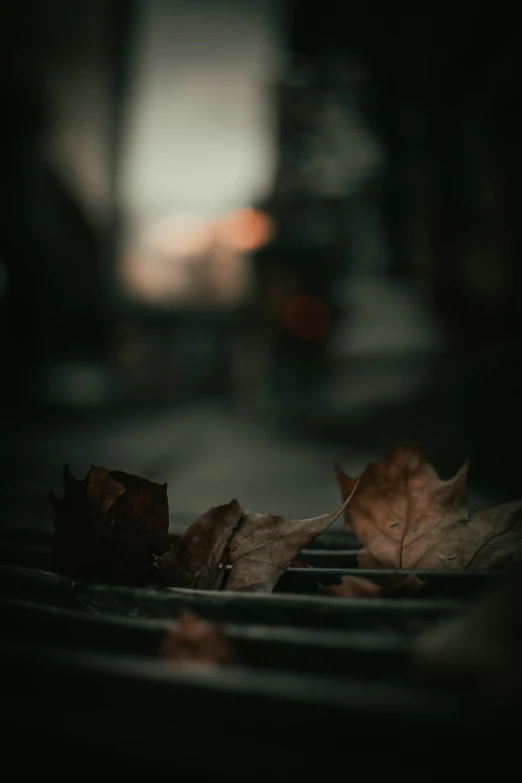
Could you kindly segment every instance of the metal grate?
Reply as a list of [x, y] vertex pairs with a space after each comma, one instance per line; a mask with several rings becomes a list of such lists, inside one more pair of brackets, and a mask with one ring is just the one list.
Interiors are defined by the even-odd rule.
[[[356, 545], [350, 534], [326, 532], [303, 556], [313, 567], [289, 570], [273, 594], [228, 593], [167, 588], [136, 588], [77, 582], [53, 573], [50, 536], [11, 531], [0, 538], [0, 613], [3, 633], [2, 666], [11, 687], [9, 722], [15, 736], [32, 736], [44, 758], [83, 753], [84, 763], [104, 763], [108, 755], [133, 769], [141, 763], [160, 769], [175, 762], [175, 767], [215, 778], [218, 771], [227, 776], [239, 757], [251, 758], [257, 771], [305, 771], [312, 763], [364, 761], [368, 753], [389, 760], [437, 752], [437, 758], [483, 739], [491, 749], [512, 717], [467, 692], [429, 688], [414, 676], [411, 651], [414, 635], [473, 603], [502, 576], [494, 572], [420, 572], [428, 587], [412, 598], [342, 599], [321, 595], [320, 587], [349, 574], [380, 576], [384, 573], [356, 569]], [[223, 624], [242, 665], [208, 672], [182, 672], [158, 659], [157, 649], [164, 634], [182, 609], [190, 609], [202, 617]]]

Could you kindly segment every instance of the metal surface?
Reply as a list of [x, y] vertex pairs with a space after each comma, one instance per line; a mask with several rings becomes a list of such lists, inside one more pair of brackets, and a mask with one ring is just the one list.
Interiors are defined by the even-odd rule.
[[[456, 755], [472, 742], [487, 741], [489, 750], [502, 740], [502, 732], [514, 718], [508, 706], [490, 705], [474, 693], [429, 687], [417, 674], [411, 647], [417, 633], [474, 604], [478, 596], [502, 575], [483, 572], [421, 572], [428, 585], [424, 592], [408, 598], [340, 599], [320, 594], [320, 585], [347, 575], [382, 577], [384, 573], [334, 567], [352, 546], [349, 535], [325, 536], [311, 552], [320, 554], [321, 568], [289, 569], [274, 594], [229, 593], [153, 587], [141, 588], [78, 582], [53, 573], [50, 537], [8, 532], [0, 540], [0, 621], [3, 632], [1, 659], [13, 745], [29, 732], [43, 760], [70, 759], [89, 750], [86, 766], [114, 761], [119, 771], [146, 769], [152, 755], [156, 770], [168, 770], [174, 741], [176, 768], [222, 780], [249, 763], [258, 772], [305, 772], [311, 764], [366, 764], [369, 752], [375, 763], [411, 762], [442, 747]], [[241, 665], [205, 671], [181, 670], [158, 659], [158, 644], [183, 608], [223, 625]]]

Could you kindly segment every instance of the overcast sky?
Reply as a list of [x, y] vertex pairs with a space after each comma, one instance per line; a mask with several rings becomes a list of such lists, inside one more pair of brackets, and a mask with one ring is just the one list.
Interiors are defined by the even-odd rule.
[[129, 212], [141, 229], [149, 228], [158, 219], [175, 212], [218, 210], [249, 204], [269, 188], [273, 172], [273, 121], [269, 91], [279, 69], [278, 31], [271, 0], [191, 0], [187, 2], [148, 0], [141, 27], [129, 115], [130, 121], [124, 153], [122, 195]]

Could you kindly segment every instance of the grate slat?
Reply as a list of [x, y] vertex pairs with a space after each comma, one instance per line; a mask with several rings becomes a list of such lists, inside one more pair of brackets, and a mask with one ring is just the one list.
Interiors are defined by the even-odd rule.
[[396, 598], [349, 599], [282, 593], [268, 594], [195, 590], [175, 588], [137, 588], [77, 582], [52, 573], [12, 566], [0, 566], [0, 586], [4, 596], [46, 601], [52, 605], [145, 618], [176, 618], [181, 610], [192, 610], [206, 619], [218, 622], [236, 622], [354, 630], [369, 630], [415, 632], [423, 629], [428, 623], [461, 609], [465, 604], [448, 600], [434, 600], [420, 601], [415, 598]]
[[[437, 753], [443, 741], [447, 753], [454, 742], [456, 751], [468, 742], [488, 742], [490, 748], [514, 722], [509, 707], [491, 705], [470, 691], [431, 689], [416, 679], [411, 650], [415, 635], [470, 607], [502, 577], [502, 572], [468, 571], [415, 571], [427, 584], [426, 589], [411, 598], [341, 599], [321, 594], [319, 586], [338, 583], [345, 575], [380, 579], [392, 572], [358, 569], [357, 544], [349, 533], [330, 531], [301, 553], [310, 567], [288, 569], [273, 594], [223, 592], [153, 587], [133, 587], [76, 581], [54, 573], [50, 534], [4, 531], [0, 536], [0, 621], [3, 632], [0, 660], [15, 696], [9, 706], [12, 732], [25, 731], [33, 716], [46, 715], [41, 751], [67, 736], [72, 747], [88, 732], [95, 759], [98, 748], [116, 746], [130, 758], [159, 761], [158, 738], [182, 737], [188, 766], [202, 747], [218, 747], [232, 731], [235, 742], [255, 753], [260, 745], [287, 753], [287, 769], [296, 770], [303, 754], [321, 759], [373, 753], [377, 737], [380, 753], [395, 759], [398, 753]], [[159, 642], [182, 610], [191, 610], [203, 618], [222, 624], [242, 664], [202, 673], [182, 671], [157, 659]], [[215, 768], [202, 763], [207, 775]]]

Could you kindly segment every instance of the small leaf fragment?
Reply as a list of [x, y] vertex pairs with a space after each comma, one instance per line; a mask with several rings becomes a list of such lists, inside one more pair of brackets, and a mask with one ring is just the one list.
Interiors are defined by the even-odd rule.
[[324, 594], [342, 598], [374, 598], [382, 596], [382, 589], [378, 584], [371, 580], [360, 577], [342, 577], [341, 585], [328, 585], [320, 589]]
[[417, 594], [426, 588], [427, 582], [416, 575], [410, 574], [390, 573], [382, 583], [383, 593], [386, 595], [393, 595], [408, 596]]
[[182, 612], [179, 616], [177, 621], [162, 642], [159, 651], [160, 658], [185, 668], [211, 668], [215, 666], [226, 666], [236, 664], [236, 657], [228, 638], [219, 625], [207, 621], [190, 612]]
[[405, 596], [417, 594], [426, 587], [426, 582], [414, 575], [407, 575], [394, 573], [379, 579], [369, 579], [365, 577], [346, 576], [342, 578], [340, 585], [329, 585], [322, 588], [322, 592], [328, 595], [345, 598], [375, 598], [390, 595]]

